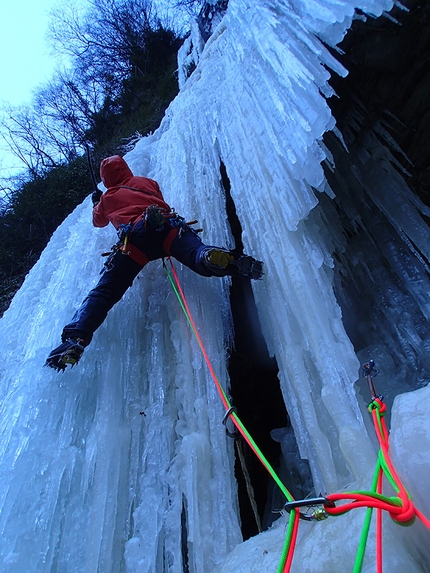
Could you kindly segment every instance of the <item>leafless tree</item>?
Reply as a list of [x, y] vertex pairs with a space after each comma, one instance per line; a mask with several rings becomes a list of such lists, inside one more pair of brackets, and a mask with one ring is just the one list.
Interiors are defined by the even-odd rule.
[[38, 120], [33, 111], [29, 106], [21, 106], [17, 108], [9, 107], [3, 109], [3, 117], [0, 124], [1, 128], [0, 134], [12, 153], [17, 157], [32, 174], [37, 175], [45, 169], [56, 165], [56, 162], [45, 149], [45, 136], [43, 132], [38, 129]]
[[56, 50], [71, 58], [74, 65], [82, 77], [98, 83], [99, 90], [104, 94], [114, 98], [118, 93], [124, 81], [132, 74], [144, 74], [146, 57], [145, 32], [157, 26], [157, 16], [151, 0], [89, 0], [90, 8], [85, 13], [81, 14], [71, 2], [53, 11], [50, 29], [50, 37]]
[[71, 130], [69, 125], [56, 116], [50, 108], [50, 101], [43, 99], [32, 106], [8, 107], [4, 108], [0, 122], [0, 136], [11, 151], [29, 171], [34, 176], [38, 176], [64, 162], [74, 159], [81, 150], [82, 140], [76, 133]]
[[11, 198], [13, 194], [14, 189], [11, 184], [12, 182], [11, 178], [0, 178], [0, 213], [3, 213], [8, 206]]
[[70, 132], [69, 141], [73, 141], [78, 147], [85, 139], [86, 131], [93, 126], [95, 115], [102, 105], [104, 100], [96, 81], [86, 78], [85, 82], [75, 70], [61, 71], [43, 88], [35, 96], [33, 104], [36, 112], [43, 115], [53, 123], [58, 123], [66, 125]]
[[169, 4], [175, 9], [185, 10], [189, 13], [193, 15], [197, 13], [202, 7], [206, 0], [168, 0]]
[[130, 79], [144, 77], [150, 62], [148, 46], [154, 30], [163, 30], [151, 0], [89, 0], [89, 9], [83, 12], [72, 2], [65, 3], [54, 11], [51, 18], [50, 37], [57, 54], [68, 57], [71, 64], [66, 70], [57, 70], [52, 80], [36, 92], [31, 105], [16, 108], [8, 107], [0, 111], [0, 136], [12, 152], [32, 174], [38, 175], [62, 163], [72, 160], [82, 153], [82, 144], [94, 130], [96, 122], [103, 114], [110, 119], [121, 111], [119, 101], [127, 90], [130, 95], [129, 101], [137, 96], [133, 89], [137, 86]]

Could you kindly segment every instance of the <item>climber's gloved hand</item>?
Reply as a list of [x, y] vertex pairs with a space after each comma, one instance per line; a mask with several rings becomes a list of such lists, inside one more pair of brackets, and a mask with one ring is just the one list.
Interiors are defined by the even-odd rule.
[[92, 193], [91, 197], [93, 205], [94, 208], [100, 201], [100, 199], [103, 193], [98, 189], [97, 189]]

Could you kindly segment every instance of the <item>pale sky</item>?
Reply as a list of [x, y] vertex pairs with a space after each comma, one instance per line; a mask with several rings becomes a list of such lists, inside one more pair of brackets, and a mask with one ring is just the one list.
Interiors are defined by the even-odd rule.
[[[0, 107], [7, 105], [17, 106], [31, 102], [32, 92], [51, 78], [56, 64], [56, 58], [50, 55], [47, 34], [49, 19], [49, 13], [53, 7], [59, 4], [59, 0], [0, 0]], [[0, 140], [0, 174], [11, 174], [21, 171], [23, 167], [20, 161], [12, 155], [4, 142]], [[84, 4], [87, 0], [79, 0]]]
[[[6, 105], [17, 106], [31, 103], [32, 92], [51, 78], [57, 63], [55, 57], [50, 55], [47, 37], [49, 14], [53, 7], [67, 0], [0, 0], [0, 109]], [[22, 170], [22, 164], [13, 156], [0, 137], [0, 173], [10, 173]], [[74, 0], [78, 6], [84, 6], [88, 0]], [[163, 6], [165, 0], [156, 0], [157, 4]]]
[[48, 12], [59, 0], [0, 0], [0, 52], [2, 56], [0, 60], [0, 103], [9, 103], [13, 105], [29, 102], [31, 98], [31, 91], [39, 85], [51, 77], [55, 62], [49, 53], [46, 37], [48, 22]]
[[[56, 59], [49, 55], [49, 49], [46, 37], [49, 19], [49, 12], [55, 5], [60, 4], [59, 0], [0, 0], [0, 104], [7, 103], [17, 105], [30, 102], [32, 90], [51, 78]], [[163, 6], [165, 0], [157, 0], [157, 5]], [[79, 0], [78, 4], [85, 4], [86, 0]]]

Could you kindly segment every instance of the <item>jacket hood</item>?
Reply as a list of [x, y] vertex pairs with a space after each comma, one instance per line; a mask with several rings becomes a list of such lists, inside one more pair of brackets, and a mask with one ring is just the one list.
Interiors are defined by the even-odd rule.
[[116, 155], [104, 159], [101, 163], [100, 170], [100, 174], [103, 184], [108, 188], [117, 186], [126, 183], [133, 175], [130, 169], [124, 159], [118, 155]]

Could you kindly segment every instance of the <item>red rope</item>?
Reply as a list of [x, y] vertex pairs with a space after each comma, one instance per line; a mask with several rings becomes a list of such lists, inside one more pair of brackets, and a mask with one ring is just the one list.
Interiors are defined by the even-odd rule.
[[[382, 573], [382, 566], [383, 562], [382, 553], [382, 516], [383, 516], [382, 509], [378, 508], [376, 512], [376, 567], [377, 573]], [[383, 481], [383, 473], [382, 468], [379, 471], [377, 487], [377, 493], [382, 495], [383, 487], [382, 489]]]
[[398, 523], [405, 524], [415, 518], [416, 513], [416, 509], [395, 469], [389, 453], [389, 436], [384, 417], [386, 406], [379, 398], [375, 398], [374, 402], [375, 406], [372, 410], [372, 415], [375, 429], [381, 449], [384, 455], [384, 459], [392, 478], [399, 489], [398, 496], [401, 500], [403, 504], [403, 511], [399, 512], [389, 512], [391, 518]]
[[[412, 523], [416, 515], [430, 530], [430, 522], [420, 511], [416, 509], [396, 471], [389, 454], [389, 434], [383, 417], [387, 407], [379, 398], [375, 398], [371, 406], [371, 411], [375, 430], [384, 460], [392, 481], [398, 489], [397, 497], [386, 497], [382, 495], [383, 468], [381, 467], [377, 482], [376, 493], [368, 492], [355, 492], [330, 494], [325, 497], [332, 502], [344, 500], [350, 501], [339, 506], [324, 505], [327, 514], [335, 516], [360, 507], [376, 508], [376, 567], [377, 573], [382, 573], [382, 529], [383, 511], [387, 511], [391, 518], [397, 523], [406, 525]], [[170, 260], [173, 276], [189, 320], [212, 377], [217, 387], [223, 403], [226, 409], [230, 410], [230, 404], [219, 382], [196, 327], [176, 271]], [[286, 573], [290, 571], [298, 533], [299, 517], [298, 510], [295, 511], [290, 547], [282, 571]], [[263, 463], [267, 460], [261, 458], [261, 453], [254, 445], [252, 439], [248, 439], [247, 433], [240, 421], [235, 414], [231, 412], [230, 417], [247, 442]], [[269, 473], [274, 472], [269, 465]], [[280, 483], [283, 492], [285, 487]], [[285, 495], [290, 498], [289, 491]], [[275, 474], [275, 480], [279, 480]]]
[[299, 514], [299, 510], [294, 510], [294, 515], [295, 516], [291, 515], [290, 519], [294, 519], [294, 523], [291, 540], [290, 547], [283, 571], [283, 573], [289, 573], [291, 568], [295, 550], [298, 533], [299, 525], [300, 521]]
[[[180, 299], [200, 348], [223, 403], [226, 410], [231, 410], [231, 405], [219, 381], [213, 368], [196, 326], [178, 276], [172, 262], [169, 258], [171, 268], [175, 283]], [[293, 501], [293, 498], [273, 469], [243, 425], [236, 413], [233, 411], [228, 415], [240, 433], [261, 462], [278, 485], [285, 496], [289, 501]], [[291, 566], [294, 554], [298, 531], [299, 521], [299, 511], [295, 510], [291, 516], [292, 524], [291, 538], [289, 544], [287, 556], [284, 565], [282, 569], [282, 573], [289, 573]]]
[[430, 529], [430, 520], [429, 520], [417, 509], [415, 509], [417, 517], [421, 520], [428, 529]]
[[[366, 492], [352, 492], [340, 494], [331, 494], [326, 496], [330, 501], [351, 500], [350, 503], [346, 503], [340, 506], [334, 507], [325, 506], [326, 512], [331, 515], [338, 515], [359, 507], [371, 507], [377, 509], [378, 512], [387, 511], [391, 518], [397, 523], [405, 525], [412, 523], [416, 515], [430, 530], [430, 521], [420, 512], [415, 507], [407, 491], [399, 477], [395, 469], [389, 453], [388, 432], [383, 416], [386, 410], [386, 406], [379, 398], [375, 398], [373, 404], [372, 414], [375, 430], [385, 463], [393, 481], [398, 489], [396, 498], [387, 498]], [[378, 530], [378, 559], [381, 563], [382, 557], [382, 535], [381, 533], [382, 525], [379, 525]], [[381, 485], [378, 480], [378, 489]], [[382, 522], [382, 517], [380, 514], [380, 522]]]

